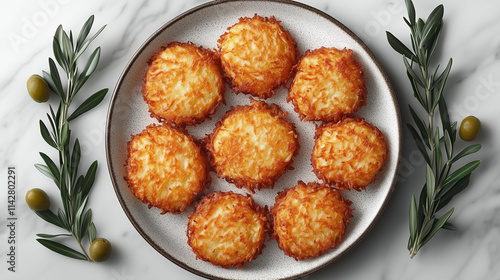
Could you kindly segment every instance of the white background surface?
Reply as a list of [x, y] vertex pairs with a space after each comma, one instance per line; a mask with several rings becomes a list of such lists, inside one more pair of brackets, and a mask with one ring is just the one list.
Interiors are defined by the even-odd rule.
[[[115, 195], [107, 170], [104, 146], [106, 115], [111, 92], [124, 67], [141, 44], [156, 30], [175, 16], [207, 1], [96, 1], [41, 0], [0, 3], [0, 60], [2, 64], [0, 79], [0, 191], [0, 279], [124, 279], [201, 279], [167, 260], [146, 243], [127, 219]], [[373, 229], [362, 242], [336, 262], [303, 279], [500, 279], [500, 240], [500, 187], [497, 182], [499, 154], [498, 105], [500, 101], [500, 3], [496, 1], [448, 1], [439, 2], [445, 5], [445, 26], [437, 58], [444, 64], [453, 56], [454, 63], [445, 92], [452, 120], [458, 121], [470, 114], [478, 116], [483, 124], [483, 132], [477, 141], [483, 144], [483, 149], [469, 159], [482, 159], [482, 164], [473, 176], [469, 187], [449, 204], [456, 208], [451, 220], [459, 229], [455, 232], [440, 231], [414, 259], [410, 259], [406, 248], [408, 235], [408, 209], [410, 195], [419, 193], [424, 180], [424, 164], [405, 128], [399, 179], [388, 206]], [[58, 229], [43, 221], [30, 211], [24, 202], [24, 193], [32, 187], [42, 187], [53, 197], [57, 197], [57, 188], [32, 166], [41, 162], [38, 152], [54, 152], [41, 140], [37, 120], [46, 118], [47, 105], [34, 103], [26, 92], [25, 84], [28, 77], [48, 68], [47, 58], [52, 55], [52, 35], [59, 24], [76, 32], [91, 13], [96, 16], [94, 30], [107, 23], [106, 28], [92, 46], [102, 46], [100, 66], [84, 88], [89, 93], [108, 87], [111, 91], [99, 107], [72, 123], [72, 127], [81, 141], [83, 158], [82, 167], [97, 159], [100, 165], [90, 202], [99, 236], [109, 239], [113, 245], [113, 255], [107, 263], [93, 264], [69, 259], [48, 251], [35, 241], [35, 233], [57, 233]], [[368, 46], [379, 60], [392, 81], [401, 109], [403, 124], [410, 121], [407, 104], [415, 104], [400, 56], [389, 48], [384, 31], [389, 30], [400, 38], [408, 38], [409, 31], [401, 18], [407, 15], [403, 0], [348, 1], [311, 0], [302, 2], [328, 13], [356, 33]], [[15, 165], [17, 174], [16, 272], [8, 272], [7, 255], [9, 231], [7, 225], [7, 169]], [[438, 1], [415, 1], [418, 16], [426, 17]], [[57, 106], [55, 97], [50, 99], [51, 104]], [[457, 148], [466, 145], [459, 142]]]

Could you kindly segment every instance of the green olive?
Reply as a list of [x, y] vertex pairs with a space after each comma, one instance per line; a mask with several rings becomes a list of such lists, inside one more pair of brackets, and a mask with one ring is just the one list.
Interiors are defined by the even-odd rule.
[[27, 89], [29, 94], [33, 100], [39, 103], [42, 103], [48, 101], [50, 96], [50, 91], [49, 87], [47, 83], [40, 75], [34, 74], [27, 80]]
[[112, 249], [111, 243], [106, 239], [104, 238], [98, 238], [93, 241], [90, 246], [89, 251], [90, 257], [96, 262], [100, 262], [104, 261], [108, 259], [111, 253]]
[[49, 209], [50, 205], [50, 201], [49, 197], [46, 192], [38, 188], [33, 188], [27, 192], [25, 198], [26, 202], [31, 209], [35, 211], [43, 211]]
[[472, 141], [477, 138], [481, 129], [481, 123], [479, 119], [473, 116], [469, 116], [465, 118], [464, 119], [460, 126], [459, 133], [460, 137], [465, 141]]

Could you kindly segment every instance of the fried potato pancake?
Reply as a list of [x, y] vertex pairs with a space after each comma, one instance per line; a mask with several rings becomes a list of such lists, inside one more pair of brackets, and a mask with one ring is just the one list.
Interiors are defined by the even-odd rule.
[[293, 102], [295, 111], [297, 112], [302, 120], [311, 121], [338, 121], [344, 116], [348, 116], [352, 115], [358, 111], [360, 107], [366, 105], [366, 95], [364, 73], [360, 63], [354, 59], [352, 50], [348, 49], [339, 50], [335, 48], [327, 48], [323, 47], [315, 50], [308, 50], [300, 60], [297, 66], [297, 70], [291, 86], [289, 90], [289, 95], [287, 100]]
[[162, 210], [162, 214], [169, 212], [175, 214], [182, 212], [191, 204], [196, 196], [203, 191], [209, 180], [207, 159], [199, 146], [195, 143], [194, 139], [182, 131], [167, 124], [161, 125], [152, 124], [131, 139], [128, 143], [128, 155], [126, 163], [127, 174], [126, 179], [133, 194], [143, 202]]
[[275, 104], [268, 105], [263, 101], [251, 100], [251, 105], [233, 107], [217, 124], [212, 134], [208, 138], [206, 146], [211, 155], [210, 162], [215, 169], [219, 178], [223, 178], [240, 188], [244, 187], [253, 193], [255, 189], [272, 188], [276, 179], [289, 169], [291, 169], [292, 158], [298, 151], [298, 135], [293, 124], [286, 120], [287, 113]]
[[340, 189], [351, 189], [360, 190], [365, 189], [367, 185], [375, 181], [376, 176], [382, 167], [387, 157], [387, 146], [385, 138], [378, 128], [367, 122], [362, 118], [351, 118], [347, 117], [337, 123], [327, 123], [317, 128], [315, 144], [312, 155], [312, 163], [314, 171], [318, 177], [329, 184], [333, 184]]
[[143, 96], [148, 105], [151, 116], [161, 121], [167, 121], [181, 126], [188, 125], [194, 125], [203, 121], [214, 112], [218, 104], [223, 101], [223, 96], [225, 88], [219, 60], [213, 51], [199, 47], [190, 42], [186, 43], [172, 42], [166, 48], [159, 52], [151, 59], [148, 70], [144, 79]]
[[231, 192], [214, 192], [203, 197], [196, 205], [196, 210], [189, 217], [188, 227], [187, 231], [188, 243], [191, 247], [197, 258], [225, 268], [232, 267], [242, 268], [244, 264], [253, 260], [261, 253], [264, 246], [264, 242], [270, 227], [267, 217], [267, 210], [256, 204], [250, 196], [245, 196]]
[[270, 211], [273, 230], [273, 237], [277, 240], [279, 247], [283, 250], [285, 254], [298, 260], [320, 256], [336, 246], [342, 242], [344, 234], [352, 216], [351, 202], [343, 198], [339, 191], [325, 184], [321, 184], [314, 182], [306, 184], [300, 180], [297, 185], [291, 188], [286, 189], [275, 198], [275, 204]]
[[233, 91], [237, 93], [241, 92], [247, 94], [263, 99], [268, 98], [275, 94], [275, 89], [287, 82], [291, 75], [293, 66], [296, 64], [298, 57], [298, 51], [295, 40], [293, 39], [288, 31], [284, 30], [278, 21], [273, 17], [268, 18], [259, 16], [256, 14], [251, 18], [245, 17], [239, 19], [239, 22], [228, 28], [228, 31], [222, 35], [218, 41], [222, 67], [226, 77], [232, 85]]

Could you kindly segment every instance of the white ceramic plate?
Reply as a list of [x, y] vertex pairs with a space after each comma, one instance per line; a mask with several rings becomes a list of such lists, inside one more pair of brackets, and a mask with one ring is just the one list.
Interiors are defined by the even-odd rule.
[[[395, 182], [401, 149], [401, 133], [399, 112], [393, 91], [385, 74], [369, 49], [348, 29], [330, 16], [309, 6], [291, 1], [241, 1], [213, 1], [197, 7], [177, 17], [163, 26], [142, 45], [126, 67], [116, 86], [109, 109], [106, 136], [106, 151], [109, 170], [116, 193], [125, 212], [134, 226], [150, 245], [171, 261], [192, 272], [208, 278], [219, 279], [291, 279], [303, 276], [321, 268], [338, 258], [362, 239], [373, 226], [388, 200]], [[307, 49], [314, 49], [322, 46], [353, 49], [356, 57], [364, 69], [368, 94], [367, 106], [363, 107], [357, 115], [363, 117], [378, 127], [386, 137], [389, 149], [388, 158], [376, 181], [361, 192], [351, 191], [343, 192], [344, 196], [353, 202], [354, 214], [342, 244], [324, 255], [310, 260], [297, 261], [287, 256], [279, 249], [275, 240], [268, 240], [262, 255], [241, 269], [224, 269], [197, 259], [187, 243], [186, 230], [188, 214], [192, 212], [193, 205], [180, 215], [160, 214], [160, 210], [148, 207], [133, 196], [124, 180], [127, 143], [132, 135], [141, 132], [148, 124], [157, 122], [150, 117], [147, 106], [141, 94], [142, 81], [150, 57], [171, 41], [192, 42], [207, 48], [216, 48], [218, 38], [241, 17], [251, 17], [256, 13], [261, 16], [275, 16], [296, 40], [302, 55]], [[300, 135], [300, 151], [293, 164], [295, 169], [288, 172], [278, 180], [274, 189], [258, 191], [253, 197], [260, 205], [272, 206], [277, 193], [285, 188], [293, 186], [300, 180], [306, 182], [318, 180], [311, 169], [310, 156], [313, 147], [315, 123], [300, 121], [291, 104], [286, 102], [287, 91], [281, 88], [277, 94], [265, 102], [276, 103], [289, 113], [289, 120], [294, 122]], [[225, 97], [227, 104], [221, 104], [212, 119], [187, 130], [195, 137], [201, 138], [212, 131], [214, 125], [232, 105], [249, 104], [249, 95], [233, 94], [228, 87]], [[219, 190], [245, 193], [223, 180], [219, 179], [212, 173], [213, 182], [207, 192]]]

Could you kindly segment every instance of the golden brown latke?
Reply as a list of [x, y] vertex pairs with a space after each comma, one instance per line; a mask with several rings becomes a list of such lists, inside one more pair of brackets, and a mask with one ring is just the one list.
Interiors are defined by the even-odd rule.
[[327, 183], [332, 184], [341, 189], [353, 189], [358, 190], [365, 189], [368, 184], [374, 182], [376, 176], [382, 167], [387, 156], [387, 145], [384, 136], [377, 127], [367, 122], [362, 118], [345, 118], [337, 123], [326, 123], [316, 129], [316, 137], [315, 144], [312, 155], [312, 164], [315, 172], [318, 177]]
[[350, 207], [351, 201], [344, 199], [339, 191], [326, 185], [313, 182], [306, 184], [300, 180], [297, 185], [291, 188], [286, 189], [275, 198], [275, 204], [271, 210], [271, 221], [273, 228], [273, 236], [277, 241], [279, 246], [287, 255], [299, 260], [316, 257], [322, 255], [342, 242], [345, 230], [350, 221], [353, 211]]
[[338, 121], [344, 116], [348, 116], [352, 115], [358, 111], [360, 107], [366, 105], [366, 96], [364, 72], [360, 64], [354, 59], [352, 50], [348, 49], [339, 50], [335, 48], [321, 48], [307, 51], [297, 65], [297, 70], [290, 89], [288, 100], [293, 102], [295, 111], [297, 112], [302, 120], [311, 121]]
[[218, 41], [222, 67], [226, 77], [232, 85], [233, 91], [237, 93], [242, 92], [262, 99], [271, 97], [275, 93], [274, 89], [287, 82], [291, 75], [293, 66], [297, 63], [298, 53], [296, 43], [287, 30], [284, 30], [278, 21], [273, 17], [268, 18], [259, 16], [256, 14], [251, 18], [245, 17], [239, 19], [239, 22], [228, 28], [228, 31], [220, 37]]
[[256, 204], [250, 196], [245, 196], [231, 192], [214, 192], [203, 197], [196, 205], [196, 210], [189, 217], [188, 227], [187, 231], [188, 243], [191, 247], [197, 258], [225, 268], [232, 267], [237, 267], [241, 268], [244, 264], [253, 260], [262, 252], [267, 233], [270, 227], [267, 217], [267, 210]]
[[188, 125], [194, 125], [203, 121], [213, 114], [218, 104], [223, 101], [223, 96], [225, 88], [219, 61], [214, 52], [195, 45], [191, 42], [187, 43], [171, 42], [168, 46], [159, 52], [151, 59], [149, 68], [144, 79], [144, 85], [142, 90], [144, 98], [148, 105], [151, 116], [156, 118], [160, 121], [164, 120], [181, 126]]
[[211, 155], [210, 164], [215, 167], [218, 177], [223, 178], [240, 188], [244, 187], [253, 193], [255, 189], [272, 188], [276, 179], [282, 175], [287, 169], [291, 169], [292, 157], [298, 150], [298, 135], [293, 124], [285, 119], [287, 115], [278, 105], [274, 104], [269, 105], [262, 101], [251, 99], [251, 105], [233, 107], [217, 124], [212, 134], [208, 136], [206, 146]]
[[126, 180], [133, 194], [143, 202], [163, 210], [162, 214], [167, 212], [178, 214], [191, 204], [196, 196], [203, 191], [205, 185], [209, 182], [208, 165], [206, 158], [200, 147], [195, 142], [193, 138], [180, 130], [169, 125], [158, 125], [152, 124], [131, 139], [128, 143], [128, 154], [126, 164], [127, 175]]

